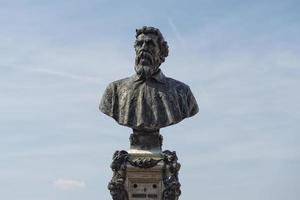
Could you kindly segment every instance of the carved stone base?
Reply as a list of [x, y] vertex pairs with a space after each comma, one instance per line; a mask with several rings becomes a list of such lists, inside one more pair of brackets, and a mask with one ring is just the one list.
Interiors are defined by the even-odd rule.
[[159, 157], [152, 157], [148, 155], [146, 157], [140, 156], [132, 155], [125, 151], [116, 151], [113, 157], [113, 161], [111, 165], [113, 172], [113, 176], [108, 186], [113, 200], [178, 200], [181, 193], [180, 188], [180, 184], [178, 178], [178, 172], [180, 168], [180, 165], [177, 161], [176, 151], [171, 152], [167, 150], [162, 152]]

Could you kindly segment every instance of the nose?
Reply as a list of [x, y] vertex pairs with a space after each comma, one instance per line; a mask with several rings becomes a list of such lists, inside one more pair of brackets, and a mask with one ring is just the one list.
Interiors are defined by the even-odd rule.
[[141, 49], [147, 48], [147, 42], [143, 41], [145, 42], [143, 42], [141, 47], [143, 48]]

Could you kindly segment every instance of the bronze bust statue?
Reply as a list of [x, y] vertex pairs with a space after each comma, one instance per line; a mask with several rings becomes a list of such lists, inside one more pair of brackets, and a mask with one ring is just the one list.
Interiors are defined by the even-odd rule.
[[168, 45], [158, 28], [144, 26], [140, 29], [136, 29], [136, 40], [134, 45], [136, 54], [134, 70], [135, 68], [136, 73], [130, 77], [115, 81], [109, 84], [105, 91], [100, 104], [100, 109], [102, 112], [116, 120], [119, 124], [132, 128], [133, 132], [130, 137], [130, 148], [128, 152], [123, 150], [115, 152], [111, 166], [114, 175], [108, 185], [113, 200], [126, 200], [140, 197], [149, 199], [178, 200], [181, 193], [178, 172], [181, 165], [177, 161], [176, 151], [162, 150], [162, 137], [159, 132], [160, 128], [172, 125], [177, 123], [188, 117], [195, 115], [198, 111], [198, 105], [189, 87], [185, 84], [181, 82], [165, 76], [159, 67], [165, 60], [168, 55]]
[[181, 82], [165, 76], [161, 71], [160, 66], [168, 55], [168, 45], [158, 28], [144, 26], [140, 29], [136, 29], [136, 40], [134, 46], [136, 54], [134, 70], [135, 69], [136, 73], [130, 77], [115, 81], [109, 84], [105, 91], [100, 104], [100, 110], [107, 115], [113, 118], [121, 125], [127, 126], [132, 128], [136, 134], [149, 133], [159, 133], [160, 128], [172, 125], [177, 123], [188, 117], [195, 115], [198, 111], [198, 105], [189, 87], [185, 84]]

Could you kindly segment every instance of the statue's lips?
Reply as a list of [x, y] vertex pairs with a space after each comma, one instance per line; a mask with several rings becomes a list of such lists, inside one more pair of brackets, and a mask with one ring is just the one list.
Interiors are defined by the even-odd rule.
[[137, 59], [138, 63], [145, 64], [153, 64], [153, 57], [151, 53], [146, 51], [142, 51], [137, 55]]
[[139, 63], [142, 65], [150, 65], [151, 63], [148, 59], [144, 59], [142, 58]]

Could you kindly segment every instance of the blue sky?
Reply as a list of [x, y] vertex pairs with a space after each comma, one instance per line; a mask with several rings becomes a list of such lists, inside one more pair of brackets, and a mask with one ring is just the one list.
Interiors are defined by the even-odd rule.
[[201, 108], [199, 114], [176, 125], [160, 130], [164, 137], [164, 149], [176, 150], [182, 166], [180, 177], [182, 185], [182, 199], [231, 200], [298, 200], [300, 196], [300, 93], [300, 22], [300, 3], [296, 1], [257, 1], [212, 0], [186, 1], [116, 1], [102, 0], [47, 1], [27, 0], [6, 1], [0, 0], [0, 138], [0, 199], [11, 200], [55, 200], [110, 199], [107, 183], [111, 177], [110, 163], [113, 152], [119, 149], [128, 149], [130, 129], [117, 125], [114, 121], [98, 111], [98, 105], [104, 89], [109, 82], [129, 76], [133, 73], [134, 55], [133, 45], [136, 28], [146, 25], [159, 27], [170, 47], [170, 54], [161, 68], [166, 75], [184, 82], [190, 86]]

